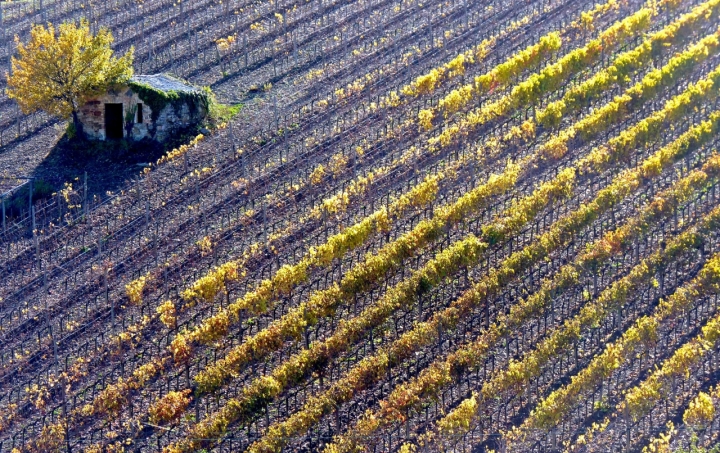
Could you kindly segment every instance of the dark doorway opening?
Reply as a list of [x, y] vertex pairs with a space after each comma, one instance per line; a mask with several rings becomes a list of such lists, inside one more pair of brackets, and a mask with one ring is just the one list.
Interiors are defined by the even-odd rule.
[[107, 139], [123, 139], [123, 104], [109, 104], [105, 104], [105, 127]]

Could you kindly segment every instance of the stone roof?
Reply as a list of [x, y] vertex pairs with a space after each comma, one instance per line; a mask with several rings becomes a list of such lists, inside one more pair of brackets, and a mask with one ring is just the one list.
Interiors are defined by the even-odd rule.
[[152, 75], [136, 75], [131, 78], [131, 82], [134, 82], [147, 85], [157, 90], [164, 91], [172, 91], [188, 93], [195, 93], [200, 91], [199, 89], [188, 84], [178, 79], [167, 74], [156, 74]]

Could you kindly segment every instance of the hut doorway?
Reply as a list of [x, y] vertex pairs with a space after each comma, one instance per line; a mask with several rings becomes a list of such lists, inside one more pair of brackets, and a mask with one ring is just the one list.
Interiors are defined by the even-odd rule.
[[115, 104], [107, 103], [105, 106], [105, 130], [107, 139], [123, 139], [123, 104], [119, 103]]

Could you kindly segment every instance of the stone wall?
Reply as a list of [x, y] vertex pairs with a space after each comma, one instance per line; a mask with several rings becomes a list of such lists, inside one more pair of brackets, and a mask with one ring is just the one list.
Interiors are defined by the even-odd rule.
[[157, 141], [164, 141], [175, 131], [183, 129], [197, 123], [200, 119], [197, 112], [193, 116], [187, 104], [182, 104], [179, 112], [169, 103], [160, 113], [155, 124], [154, 137]]
[[[81, 109], [79, 113], [79, 119], [83, 125], [84, 133], [91, 139], [103, 140], [107, 139], [105, 128], [105, 103], [123, 104], [123, 137], [135, 140], [140, 140], [144, 138], [150, 138], [161, 142], [165, 140], [174, 132], [197, 123], [205, 116], [206, 112], [191, 112], [187, 104], [182, 104], [178, 113], [171, 103], [164, 107], [158, 116], [157, 121], [153, 123], [151, 110], [130, 87], [125, 86], [119, 89], [110, 90], [106, 95], [89, 100]], [[127, 121], [127, 114], [139, 103], [143, 103], [143, 123], [137, 123], [137, 112], [132, 119], [132, 128], [128, 138]]]
[[[83, 125], [84, 133], [90, 138], [101, 140], [106, 140], [105, 121], [105, 103], [123, 104], [123, 119], [126, 120], [126, 116], [137, 104], [142, 102], [137, 95], [129, 87], [125, 86], [119, 89], [111, 90], [105, 95], [88, 101], [81, 109], [79, 115], [79, 120]], [[150, 108], [143, 104], [143, 124], [133, 124], [132, 138], [138, 140], [151, 136], [152, 121]], [[127, 131], [123, 123], [123, 134], [127, 139]], [[132, 121], [136, 123], [136, 115]]]

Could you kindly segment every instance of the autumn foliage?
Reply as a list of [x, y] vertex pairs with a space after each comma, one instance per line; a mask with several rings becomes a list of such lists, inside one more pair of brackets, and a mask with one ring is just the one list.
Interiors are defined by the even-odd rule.
[[8, 87], [6, 90], [9, 97], [16, 100], [25, 114], [41, 110], [64, 119], [72, 118], [76, 131], [81, 131], [81, 125], [76, 114], [87, 99], [102, 94], [112, 85], [124, 82], [133, 75], [133, 48], [120, 58], [114, 57], [111, 46], [114, 41], [112, 33], [106, 28], [100, 28], [97, 34], [93, 36], [87, 21], [83, 20], [79, 23], [64, 23], [56, 28], [53, 24], [33, 26], [28, 43], [22, 43], [18, 37], [15, 38], [18, 57], [11, 57], [12, 73], [6, 74]]

